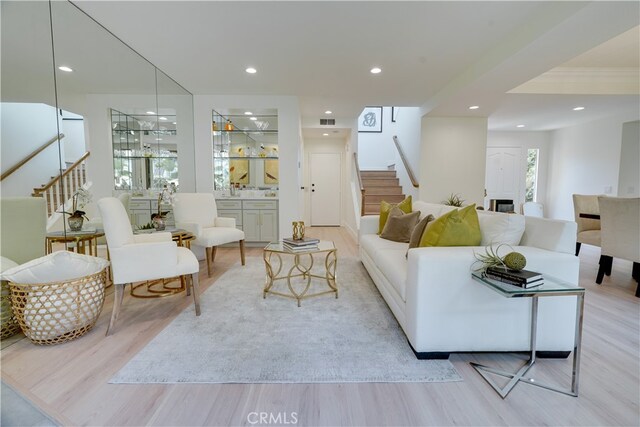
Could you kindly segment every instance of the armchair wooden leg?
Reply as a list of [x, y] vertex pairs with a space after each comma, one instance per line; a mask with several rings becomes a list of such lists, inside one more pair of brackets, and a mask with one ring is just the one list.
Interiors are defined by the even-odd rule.
[[241, 263], [244, 267], [245, 263], [245, 243], [244, 239], [239, 241], [240, 252], [241, 258]]
[[208, 277], [211, 277], [211, 263], [212, 247], [207, 247], [206, 250], [206, 257], [207, 265]]
[[200, 308], [199, 295], [199, 281], [198, 272], [191, 274], [191, 285], [193, 288], [193, 293], [196, 315], [196, 316], [200, 316], [201, 312]]
[[114, 303], [111, 317], [107, 332], [106, 331], [106, 336], [109, 336], [112, 332], [119, 313], [123, 298], [124, 294], [124, 290], [125, 284], [114, 284], [115, 291], [114, 296]]
[[214, 246], [212, 249], [212, 253], [211, 262], [214, 263], [215, 261], [215, 259], [217, 251], [217, 247]]

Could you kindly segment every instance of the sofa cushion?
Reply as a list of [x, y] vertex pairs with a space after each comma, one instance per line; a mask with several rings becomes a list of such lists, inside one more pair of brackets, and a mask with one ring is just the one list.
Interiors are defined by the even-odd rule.
[[407, 271], [407, 261], [405, 257], [408, 245], [405, 243], [395, 242], [383, 239], [376, 235], [366, 235], [361, 238], [360, 244], [362, 248], [370, 257], [404, 302], [406, 302], [406, 297], [405, 286]]
[[457, 209], [454, 207], [440, 204], [430, 203], [420, 201], [416, 201], [412, 203], [413, 211], [421, 211], [420, 218], [422, 221], [427, 215], [433, 215], [436, 219], [444, 214]]
[[420, 247], [437, 246], [476, 246], [480, 244], [481, 240], [481, 236], [478, 215], [475, 208], [475, 204], [462, 209], [452, 211], [443, 215], [427, 225], [420, 241]]
[[420, 212], [404, 213], [401, 209], [396, 206], [390, 212], [386, 223], [380, 235], [381, 238], [398, 242], [408, 243], [410, 239], [413, 230], [418, 222]]
[[405, 213], [412, 213], [412, 197], [413, 196], [409, 195], [401, 202], [397, 204], [391, 204], [383, 200], [381, 203], [380, 208], [379, 225], [378, 234], [381, 234], [384, 227], [386, 223], [389, 213], [393, 207], [397, 206]]
[[484, 246], [491, 245], [506, 244], [514, 246], [519, 245], [523, 234], [525, 230], [525, 217], [522, 215], [492, 212], [480, 212], [478, 215], [482, 239], [480, 244]]

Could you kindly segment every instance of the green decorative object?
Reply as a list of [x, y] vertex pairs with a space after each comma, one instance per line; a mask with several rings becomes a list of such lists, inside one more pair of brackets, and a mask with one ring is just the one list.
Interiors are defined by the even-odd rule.
[[507, 268], [518, 271], [523, 270], [526, 265], [526, 257], [522, 254], [518, 252], [511, 252], [504, 256], [503, 261]]
[[497, 254], [504, 245], [512, 249], [509, 245], [501, 244], [494, 249], [492, 245], [488, 245], [485, 249], [485, 254], [474, 254], [477, 261], [473, 264], [481, 263], [480, 267], [474, 269], [474, 271], [483, 271], [490, 267], [501, 267], [518, 271], [522, 270], [526, 265], [526, 257], [522, 254], [518, 252], [512, 251], [502, 257]]
[[464, 199], [461, 199], [460, 195], [458, 194], [453, 194], [453, 193], [442, 203], [445, 205], [458, 207], [462, 207], [463, 203], [464, 203]]

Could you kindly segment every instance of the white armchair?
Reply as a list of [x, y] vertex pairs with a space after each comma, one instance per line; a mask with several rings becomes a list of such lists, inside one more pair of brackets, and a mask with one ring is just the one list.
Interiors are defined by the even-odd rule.
[[244, 243], [245, 235], [243, 231], [236, 228], [235, 219], [218, 217], [216, 203], [213, 194], [205, 193], [178, 193], [174, 198], [174, 216], [177, 228], [184, 229], [194, 234], [196, 238], [192, 243], [206, 248], [206, 252], [208, 275], [211, 276], [211, 263], [215, 260], [216, 246], [238, 241], [239, 243], [242, 265], [245, 265], [245, 258]]
[[598, 197], [601, 220], [601, 255], [599, 268], [596, 280], [596, 284], [601, 284], [605, 274], [610, 276], [614, 257], [633, 261], [632, 276], [638, 283], [635, 296], [640, 298], [640, 198], [629, 198], [607, 197]]
[[582, 243], [600, 247], [601, 243], [601, 235], [599, 214], [598, 195], [585, 195], [573, 194], [574, 216], [578, 226], [577, 233], [576, 250], [575, 255], [578, 256], [580, 249]]
[[115, 299], [110, 323], [107, 332], [107, 336], [111, 333], [118, 316], [124, 293], [125, 285], [133, 282], [183, 276], [187, 285], [187, 296], [190, 292], [189, 287], [193, 288], [193, 293], [196, 315], [200, 315], [198, 282], [199, 264], [193, 253], [185, 248], [177, 247], [169, 232], [148, 234], [134, 235], [124, 205], [117, 198], [110, 197], [99, 200], [98, 207], [102, 218], [113, 270], [113, 281], [115, 288]]

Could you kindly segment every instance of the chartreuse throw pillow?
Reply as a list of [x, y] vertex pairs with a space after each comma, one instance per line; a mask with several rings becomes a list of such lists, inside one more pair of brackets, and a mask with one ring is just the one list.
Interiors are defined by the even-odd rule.
[[379, 227], [378, 234], [381, 234], [387, 221], [388, 215], [392, 208], [397, 207], [407, 214], [412, 212], [412, 196], [410, 195], [401, 202], [397, 204], [391, 204], [383, 200], [381, 203], [380, 208]]
[[451, 211], [441, 216], [428, 224], [420, 240], [419, 247], [436, 246], [478, 246], [481, 242], [481, 234], [475, 203], [462, 209]]

